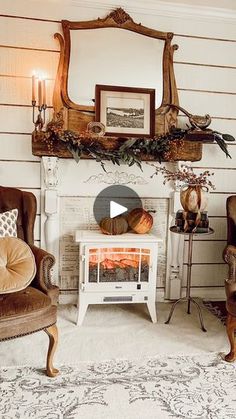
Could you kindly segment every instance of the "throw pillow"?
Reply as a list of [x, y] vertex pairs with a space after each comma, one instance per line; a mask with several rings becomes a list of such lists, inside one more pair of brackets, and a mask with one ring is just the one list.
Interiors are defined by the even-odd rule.
[[13, 209], [0, 214], [0, 237], [17, 237], [17, 225], [16, 223], [18, 215], [18, 209]]
[[14, 292], [19, 291], [25, 288], [30, 284], [34, 277], [36, 272], [36, 269], [34, 256], [30, 248], [27, 243], [22, 240], [18, 238], [10, 237], [5, 237], [0, 239], [0, 294], [5, 294]]

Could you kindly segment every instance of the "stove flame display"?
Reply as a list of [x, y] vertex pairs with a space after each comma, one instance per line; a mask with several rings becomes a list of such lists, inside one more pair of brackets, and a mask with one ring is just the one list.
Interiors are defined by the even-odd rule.
[[112, 260], [107, 258], [101, 262], [101, 266], [106, 269], [113, 269], [118, 267], [119, 268], [124, 268], [131, 267], [138, 268], [139, 265], [139, 261], [130, 259]]
[[131, 248], [104, 248], [100, 249], [90, 249], [89, 254], [89, 282], [105, 282], [138, 281], [140, 277], [140, 281], [148, 281], [149, 269], [149, 263], [150, 253], [149, 249]]

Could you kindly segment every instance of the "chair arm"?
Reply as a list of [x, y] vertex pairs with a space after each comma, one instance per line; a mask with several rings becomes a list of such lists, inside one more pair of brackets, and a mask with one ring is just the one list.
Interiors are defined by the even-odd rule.
[[227, 263], [229, 268], [228, 273], [228, 277], [225, 282], [225, 288], [227, 299], [228, 299], [234, 295], [236, 291], [236, 247], [232, 245], [227, 245], [224, 250], [223, 253], [223, 258], [226, 263]]
[[33, 245], [29, 245], [34, 255], [36, 264], [36, 274], [32, 284], [34, 286], [46, 294], [50, 297], [53, 305], [57, 305], [58, 298], [59, 294], [59, 288], [51, 283], [51, 278], [50, 273], [51, 269], [55, 263], [55, 259], [53, 255], [49, 253], [44, 250]]

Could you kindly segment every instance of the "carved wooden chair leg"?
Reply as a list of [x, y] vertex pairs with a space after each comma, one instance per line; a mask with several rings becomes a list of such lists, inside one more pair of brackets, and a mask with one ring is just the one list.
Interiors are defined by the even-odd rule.
[[225, 356], [225, 360], [228, 362], [234, 362], [232, 361], [236, 360], [236, 342], [234, 334], [235, 328], [236, 330], [236, 318], [231, 315], [228, 312], [227, 318], [227, 322], [226, 326], [227, 334], [229, 339], [230, 345], [230, 352]]
[[53, 366], [53, 357], [57, 346], [58, 340], [58, 330], [56, 324], [44, 329], [47, 334], [49, 337], [49, 346], [48, 350], [47, 357], [46, 374], [50, 377], [55, 377], [59, 372], [59, 370], [55, 369]]

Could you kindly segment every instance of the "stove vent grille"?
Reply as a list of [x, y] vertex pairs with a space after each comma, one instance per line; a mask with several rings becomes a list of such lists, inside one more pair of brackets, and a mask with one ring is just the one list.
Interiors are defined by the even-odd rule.
[[104, 297], [103, 300], [105, 302], [129, 302], [133, 300], [133, 297], [131, 296], [113, 296], [109, 297]]

